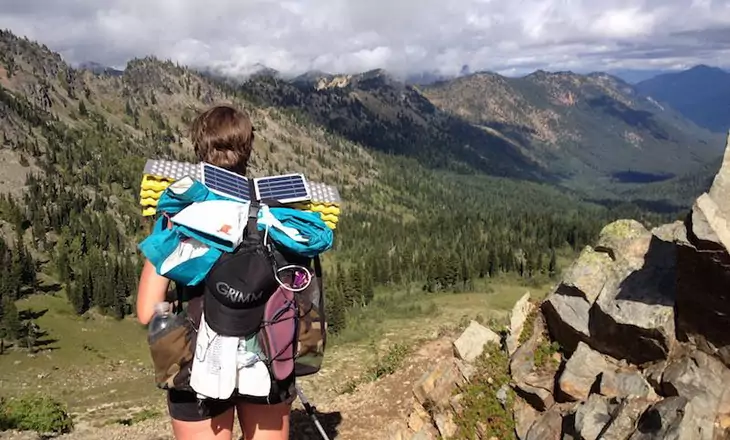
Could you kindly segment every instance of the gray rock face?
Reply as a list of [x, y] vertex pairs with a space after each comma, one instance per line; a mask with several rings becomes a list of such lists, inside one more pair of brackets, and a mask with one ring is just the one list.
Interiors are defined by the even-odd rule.
[[585, 343], [580, 342], [577, 348], [568, 360], [558, 382], [559, 387], [562, 394], [566, 399], [575, 401], [580, 400], [585, 400], [589, 395], [592, 387], [601, 373], [609, 369], [609, 364], [604, 356], [588, 347]]
[[613, 234], [619, 235], [622, 228], [628, 228], [631, 238], [618, 242], [623, 246], [616, 251], [617, 258], [613, 269], [615, 274], [605, 286], [592, 311], [590, 325], [592, 336], [596, 341], [595, 345], [602, 351], [619, 359], [624, 359], [637, 364], [665, 358], [674, 343], [674, 316], [673, 309], [675, 296], [674, 279], [674, 245], [655, 236], [645, 229], [634, 224], [625, 225], [616, 224]]
[[605, 397], [593, 394], [583, 403], [578, 406], [575, 415], [575, 430], [580, 434], [580, 438], [584, 440], [598, 440], [607, 424], [612, 420], [612, 414], [616, 405]]
[[681, 424], [685, 416], [684, 410], [688, 403], [687, 399], [678, 396], [667, 398], [659, 402], [648, 409], [643, 413], [639, 420], [635, 431], [629, 440], [680, 440], [694, 438], [692, 437], [681, 437], [680, 432]]
[[[635, 220], [619, 220], [604, 227], [594, 246], [587, 246], [566, 272], [563, 280], [541, 305], [542, 319], [537, 319], [533, 337], [515, 351], [510, 364], [514, 387], [527, 400], [514, 407], [519, 439], [605, 440], [730, 440], [730, 133], [723, 164], [710, 190], [698, 198], [686, 219], [648, 230]], [[562, 348], [561, 367], [552, 369], [536, 368], [534, 354], [556, 340]], [[541, 336], [543, 318], [549, 338]]]
[[730, 367], [730, 323], [730, 233], [730, 136], [722, 165], [709, 191], [698, 198], [685, 222], [687, 232], [686, 239], [678, 241], [677, 274], [677, 319], [678, 335], [681, 340], [688, 341], [707, 353], [717, 356]]
[[[603, 229], [595, 249], [586, 248], [568, 272], [566, 279], [545, 302], [543, 306], [551, 336], [570, 352], [576, 349], [579, 342], [585, 342], [593, 348], [619, 359], [625, 359], [633, 363], [642, 363], [665, 358], [675, 342], [674, 316], [673, 311], [675, 296], [674, 269], [675, 251], [674, 244], [651, 233], [641, 224], [632, 220], [619, 220], [608, 225]], [[660, 230], [660, 236], [666, 236], [666, 231]]]
[[718, 360], [700, 351], [693, 351], [668, 365], [662, 376], [662, 387], [666, 396], [679, 396], [687, 399], [685, 420], [682, 424], [682, 432], [691, 433], [692, 438], [712, 440], [724, 430], [721, 426], [730, 414], [730, 395], [727, 391], [730, 383], [730, 371]]
[[560, 341], [561, 345], [569, 352], [575, 350], [579, 342], [589, 341], [591, 336], [589, 328], [589, 311], [610, 277], [614, 276], [610, 269], [612, 261], [607, 253], [596, 251], [588, 245], [581, 253], [579, 257], [566, 272], [563, 280], [554, 293], [543, 304], [543, 310], [553, 339]]
[[621, 401], [614, 410], [611, 422], [605, 427], [600, 439], [603, 440], [627, 440], [635, 430], [638, 419], [651, 404], [655, 402], [645, 398], [629, 398]]

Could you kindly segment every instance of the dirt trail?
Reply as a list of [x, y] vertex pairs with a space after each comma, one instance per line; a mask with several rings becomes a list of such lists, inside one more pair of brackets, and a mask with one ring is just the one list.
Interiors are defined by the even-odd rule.
[[[359, 373], [352, 366], [362, 367], [356, 362], [338, 362], [335, 366], [324, 369], [319, 375], [301, 380], [300, 385], [307, 396], [317, 407], [318, 417], [328, 434], [331, 440], [368, 439], [383, 439], [388, 437], [389, 426], [405, 420], [413, 402], [412, 388], [429, 367], [439, 360], [449, 355], [451, 348], [451, 340], [445, 337], [419, 344], [415, 342], [414, 350], [396, 372], [372, 382], [363, 383], [351, 393], [341, 394], [336, 391], [345, 381]], [[80, 420], [73, 433], [57, 437], [58, 440], [174, 440], [168, 419], [164, 417], [157, 417], [129, 426], [111, 424], [101, 427], [92, 425], [85, 417]], [[321, 438], [311, 420], [297, 400], [292, 418], [291, 440], [317, 440]], [[38, 440], [38, 436], [32, 433], [0, 433], [1, 440]], [[360, 354], [353, 350], [348, 357], [354, 361]], [[235, 438], [240, 438], [240, 429], [235, 429]], [[340, 360], [348, 358], [337, 356]]]

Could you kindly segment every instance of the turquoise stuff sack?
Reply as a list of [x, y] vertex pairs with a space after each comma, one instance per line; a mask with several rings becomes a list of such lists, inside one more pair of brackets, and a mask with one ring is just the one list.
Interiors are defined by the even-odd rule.
[[[334, 237], [333, 232], [322, 219], [320, 214], [315, 212], [306, 212], [291, 208], [268, 208], [272, 215], [284, 226], [298, 230], [301, 235], [308, 240], [301, 242], [293, 239], [287, 234], [279, 230], [275, 227], [268, 227], [268, 233], [274, 241], [291, 252], [307, 257], [312, 258], [328, 250], [332, 247]], [[259, 229], [266, 229], [266, 227], [259, 222]]]

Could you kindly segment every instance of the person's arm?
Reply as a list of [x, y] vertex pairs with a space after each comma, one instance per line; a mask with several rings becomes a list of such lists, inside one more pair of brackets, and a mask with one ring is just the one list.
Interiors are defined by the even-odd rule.
[[151, 319], [154, 312], [154, 308], [155, 304], [165, 301], [170, 280], [156, 273], [155, 266], [146, 259], [140, 278], [137, 295], [136, 307], [137, 319], [142, 325], [147, 325]]

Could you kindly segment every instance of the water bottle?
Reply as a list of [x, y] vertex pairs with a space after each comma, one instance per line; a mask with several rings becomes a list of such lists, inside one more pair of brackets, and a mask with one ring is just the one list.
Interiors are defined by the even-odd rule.
[[155, 304], [153, 316], [150, 321], [148, 327], [148, 339], [151, 343], [160, 335], [164, 332], [164, 330], [172, 324], [174, 320], [174, 316], [171, 312], [169, 303], [165, 302]]

